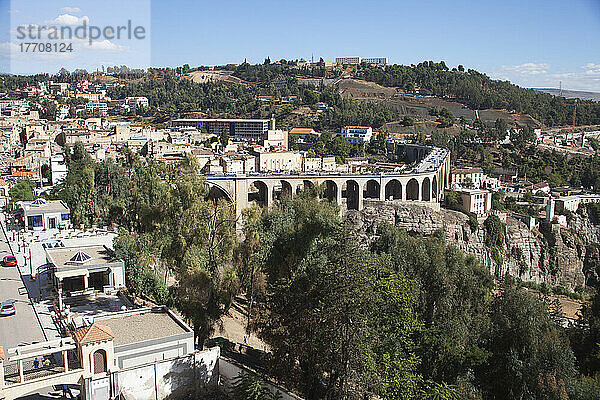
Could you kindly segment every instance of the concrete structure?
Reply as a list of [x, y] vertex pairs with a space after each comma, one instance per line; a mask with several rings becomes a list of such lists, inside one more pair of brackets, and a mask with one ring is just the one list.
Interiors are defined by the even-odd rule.
[[176, 129], [189, 128], [206, 131], [210, 134], [220, 135], [224, 131], [228, 132], [229, 137], [239, 140], [254, 142], [258, 143], [263, 139], [267, 137], [267, 130], [275, 130], [275, 119], [267, 119], [176, 119], [171, 122], [171, 127]]
[[68, 172], [66, 163], [62, 154], [58, 154], [50, 157], [51, 180], [51, 184], [54, 185], [58, 184], [66, 178]]
[[274, 172], [283, 172], [298, 171], [302, 169], [302, 154], [295, 152], [284, 151], [270, 152], [259, 149], [255, 149], [253, 153], [256, 159], [256, 170], [263, 173]]
[[564, 196], [560, 197], [555, 200], [556, 206], [556, 211], [565, 211], [576, 212], [581, 204], [596, 203], [600, 203], [600, 195], [572, 195], [568, 196]]
[[473, 189], [463, 189], [458, 191], [459, 194], [462, 200], [460, 207], [464, 212], [474, 214], [478, 216], [487, 215], [491, 209], [491, 204], [492, 194], [489, 190]]
[[364, 58], [360, 61], [367, 64], [376, 65], [387, 65], [388, 61], [386, 57], [378, 57], [374, 58]]
[[46, 248], [46, 263], [53, 266], [50, 275], [50, 279], [58, 296], [58, 306], [61, 311], [64, 307], [63, 294], [70, 298], [84, 297], [92, 295], [96, 292], [110, 293], [125, 286], [125, 270], [123, 261], [113, 258], [110, 250], [104, 246], [83, 246], [68, 248], [62, 247]]
[[288, 151], [288, 131], [282, 130], [271, 130], [271, 129], [267, 131], [267, 136], [263, 140], [262, 145], [266, 148], [274, 147], [278, 147]]
[[108, 108], [107, 103], [94, 101], [95, 102], [89, 102], [85, 104], [85, 110], [88, 115], [92, 115], [97, 112], [102, 116], [106, 116], [108, 113]]
[[149, 308], [119, 312], [95, 318], [94, 323], [100, 324], [109, 328], [114, 335], [114, 359], [109, 367], [114, 370], [133, 367], [166, 359], [187, 355], [194, 351], [194, 335], [192, 329], [183, 322], [173, 313], [165, 307]]
[[449, 186], [450, 164], [450, 155], [449, 150], [417, 145], [401, 145], [396, 149], [406, 156], [408, 161], [418, 163], [412, 170], [390, 173], [376, 173], [372, 172], [358, 173], [303, 173], [240, 175], [235, 176], [219, 175], [207, 176], [207, 182], [211, 187], [212, 196], [222, 196], [234, 202], [237, 215], [253, 201], [261, 205], [268, 206], [282, 196], [296, 194], [310, 187], [318, 189], [322, 198], [337, 202], [342, 208], [359, 210], [363, 208], [363, 199], [438, 202], [443, 198], [444, 190]]
[[373, 136], [372, 127], [360, 126], [346, 126], [341, 129], [341, 136], [348, 142], [354, 144], [361, 144], [370, 142]]
[[342, 64], [340, 65], [349, 64], [360, 64], [360, 57], [340, 57], [336, 58], [336, 64]]
[[23, 218], [25, 229], [34, 230], [38, 230], [60, 228], [67, 228], [70, 224], [70, 211], [66, 204], [59, 200], [47, 200], [39, 198], [31, 202], [19, 202], [19, 207], [23, 213]]
[[[218, 347], [200, 351], [194, 351], [193, 334], [192, 329], [165, 307], [155, 307], [132, 310], [101, 316], [74, 328], [70, 337], [7, 349], [0, 346], [0, 399], [12, 400], [54, 385], [80, 386], [81, 399], [88, 400], [128, 399], [137, 400], [180, 398], [201, 398], [203, 389], [219, 385], [218, 375], [220, 351]], [[46, 359], [50, 364], [46, 367], [32, 367], [32, 360]], [[15, 371], [7, 375], [4, 371]]]
[[136, 108], [141, 107], [145, 108], [149, 106], [148, 98], [146, 97], [127, 97], [124, 102], [126, 105], [132, 108]]

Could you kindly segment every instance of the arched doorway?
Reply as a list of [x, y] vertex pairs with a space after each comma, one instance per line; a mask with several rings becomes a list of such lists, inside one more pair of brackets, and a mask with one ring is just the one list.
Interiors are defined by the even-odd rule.
[[412, 178], [407, 184], [407, 192], [406, 196], [407, 200], [419, 200], [419, 185], [416, 179]]
[[421, 199], [424, 201], [430, 201], [431, 199], [431, 186], [429, 177], [427, 177], [423, 180], [421, 190]]
[[260, 181], [254, 181], [248, 188], [248, 203], [252, 202], [252, 201], [256, 202], [259, 206], [264, 206], [268, 205], [268, 190], [267, 186], [264, 182]]
[[348, 210], [359, 210], [359, 194], [360, 186], [355, 180], [349, 180], [345, 182], [345, 189], [346, 190], [342, 189], [342, 196], [346, 198], [346, 205]]
[[105, 350], [103, 349], [98, 349], [100, 350], [96, 350], [93, 354], [93, 366], [94, 374], [104, 373], [107, 372], [107, 355]]
[[326, 199], [330, 201], [337, 201], [338, 191], [339, 190], [337, 185], [334, 181], [330, 180], [328, 180], [324, 182], [324, 189], [323, 193], [322, 198]]
[[398, 180], [394, 179], [393, 179], [386, 184], [385, 189], [385, 200], [393, 200], [402, 199], [402, 185]]
[[363, 195], [364, 198], [375, 199], [380, 199], [380, 183], [375, 180], [371, 180], [367, 181]]
[[438, 185], [437, 176], [434, 176], [433, 179], [432, 187], [433, 199], [437, 201], [438, 199]]

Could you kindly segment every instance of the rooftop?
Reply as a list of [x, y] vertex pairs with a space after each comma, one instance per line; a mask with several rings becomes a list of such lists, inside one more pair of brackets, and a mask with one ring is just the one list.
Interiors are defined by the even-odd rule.
[[84, 344], [113, 339], [114, 335], [110, 327], [94, 323], [93, 324], [77, 329], [74, 333], [75, 338], [80, 344]]
[[80, 269], [84, 263], [70, 260], [74, 259], [78, 259], [77, 255], [82, 252], [90, 258], [85, 263], [85, 268], [90, 267], [109, 264], [118, 261], [112, 257], [109, 250], [104, 246], [93, 245], [93, 246], [76, 247], [49, 248], [46, 249], [46, 253], [50, 259], [50, 261], [56, 266], [57, 270], [74, 269]]
[[98, 322], [109, 327], [114, 334], [114, 345], [117, 346], [141, 342], [191, 332], [191, 329], [178, 321], [164, 308], [151, 309], [140, 312], [132, 312], [128, 311], [121, 313], [116, 313], [106, 317], [96, 318]]
[[69, 212], [69, 208], [62, 201], [58, 200], [49, 200], [37, 199], [31, 202], [22, 202], [22, 208], [27, 212], [43, 211], [46, 212]]

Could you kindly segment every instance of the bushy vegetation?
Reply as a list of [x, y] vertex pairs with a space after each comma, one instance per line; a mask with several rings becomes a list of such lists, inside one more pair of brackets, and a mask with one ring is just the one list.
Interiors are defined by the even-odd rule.
[[[410, 66], [398, 65], [378, 66], [360, 65], [356, 75], [365, 79], [385, 86], [398, 87], [411, 94], [419, 87], [419, 93], [453, 98], [473, 109], [505, 109], [528, 114], [549, 126], [569, 125], [572, 120], [572, 109], [565, 106], [568, 100], [543, 93], [537, 92], [531, 89], [525, 89], [506, 81], [493, 80], [484, 74], [471, 69], [464, 71], [456, 69], [450, 70], [443, 61], [436, 63], [429, 60], [416, 65]], [[581, 107], [581, 115], [578, 110], [576, 123], [580, 125], [600, 123], [600, 106], [587, 100], [588, 107]]]

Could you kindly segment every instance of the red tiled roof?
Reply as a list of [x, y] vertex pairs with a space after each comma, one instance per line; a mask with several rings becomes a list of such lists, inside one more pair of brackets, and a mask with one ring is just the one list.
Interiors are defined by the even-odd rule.
[[4, 360], [6, 358], [5, 355], [4, 351], [3, 346], [0, 346], [0, 360]]
[[76, 341], [81, 344], [86, 344], [101, 341], [109, 340], [114, 339], [114, 335], [110, 327], [102, 325], [96, 323], [92, 323], [92, 324], [79, 329], [74, 332], [74, 336]]
[[310, 128], [294, 128], [292, 129], [291, 129], [290, 133], [295, 134], [309, 134], [314, 130]]

